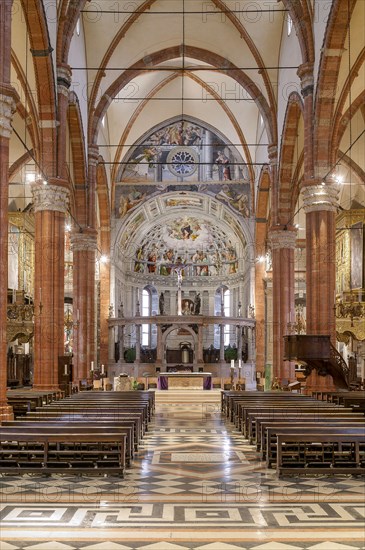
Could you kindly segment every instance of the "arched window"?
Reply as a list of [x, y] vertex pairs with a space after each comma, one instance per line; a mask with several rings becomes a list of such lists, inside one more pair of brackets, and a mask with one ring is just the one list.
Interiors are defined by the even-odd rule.
[[[141, 310], [142, 316], [151, 316], [151, 293], [146, 288], [142, 290], [142, 302], [141, 306], [142, 306]], [[141, 342], [142, 346], [150, 346], [150, 324], [142, 324], [142, 329]]]

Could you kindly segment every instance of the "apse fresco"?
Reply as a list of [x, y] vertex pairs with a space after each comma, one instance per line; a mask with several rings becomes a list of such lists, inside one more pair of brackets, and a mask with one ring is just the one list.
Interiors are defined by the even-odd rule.
[[234, 274], [238, 271], [237, 251], [234, 245], [222, 229], [207, 221], [202, 221], [192, 216], [187, 216], [172, 220], [166, 224], [154, 226], [149, 232], [136, 251], [134, 262], [134, 271], [139, 273], [169, 276], [180, 270], [183, 276], [208, 276]]
[[243, 180], [246, 174], [244, 165], [236, 150], [224, 141], [214, 132], [195, 123], [187, 121], [179, 121], [159, 129], [145, 139], [143, 143], [135, 147], [123, 160], [122, 167], [118, 176], [119, 180], [128, 183], [152, 182], [201, 181], [232, 181]]

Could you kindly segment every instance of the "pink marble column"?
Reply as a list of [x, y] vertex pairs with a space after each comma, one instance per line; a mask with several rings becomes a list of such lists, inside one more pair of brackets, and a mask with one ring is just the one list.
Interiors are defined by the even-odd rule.
[[64, 288], [64, 247], [65, 217], [69, 204], [69, 197], [68, 182], [57, 178], [50, 178], [48, 184], [44, 185], [43, 181], [36, 182], [32, 187], [32, 191], [35, 216], [35, 261], [34, 298], [35, 308], [34, 345], [34, 389], [45, 390], [58, 388], [58, 357], [63, 354], [64, 324], [63, 320]]
[[294, 364], [283, 360], [284, 354], [284, 342], [283, 337], [289, 333], [288, 328], [288, 323], [295, 321], [294, 297], [294, 282], [295, 278], [294, 261], [294, 253], [296, 242], [296, 229], [292, 226], [273, 226], [270, 231], [269, 236], [271, 244], [272, 254], [272, 273], [273, 295], [273, 375], [281, 380], [284, 379], [291, 381], [295, 380]]
[[[97, 247], [97, 242], [96, 231], [85, 229], [80, 232], [73, 232], [71, 236], [71, 246], [73, 254], [73, 311], [78, 313], [78, 324], [74, 331], [74, 355], [73, 359], [74, 369], [73, 377], [76, 382], [86, 379], [90, 377], [91, 361], [93, 361], [96, 368], [94, 332], [88, 330], [88, 326], [90, 319], [90, 292], [93, 293], [94, 285], [90, 284], [90, 271], [95, 274], [95, 254]], [[91, 342], [94, 355], [89, 353]]]
[[[334, 312], [335, 274], [336, 265], [335, 260], [335, 219], [338, 203], [339, 187], [335, 184], [317, 185], [308, 185], [302, 188], [304, 207], [306, 215], [306, 316], [307, 334], [318, 335], [330, 335], [332, 344], [336, 345], [336, 329]], [[312, 390], [333, 390], [335, 387], [331, 376], [321, 377], [314, 370], [309, 378], [308, 376], [306, 387], [308, 392]]]

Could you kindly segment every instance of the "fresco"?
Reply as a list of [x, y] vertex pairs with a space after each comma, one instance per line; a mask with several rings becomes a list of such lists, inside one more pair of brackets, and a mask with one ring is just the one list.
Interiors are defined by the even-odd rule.
[[135, 255], [134, 264], [134, 271], [140, 273], [148, 274], [148, 273], [166, 276], [173, 275], [177, 267], [181, 269], [182, 277], [197, 276], [211, 276], [223, 274], [235, 274], [238, 269], [238, 260], [235, 247], [222, 229], [209, 222], [203, 222], [192, 216], [178, 218], [164, 225], [157, 225], [150, 230], [148, 235], [138, 248]]
[[127, 183], [189, 181], [222, 181], [242, 180], [244, 167], [242, 160], [235, 149], [225, 142], [214, 132], [195, 123], [187, 121], [179, 121], [159, 129], [149, 136], [139, 145], [133, 147], [124, 159], [118, 176], [119, 180]]

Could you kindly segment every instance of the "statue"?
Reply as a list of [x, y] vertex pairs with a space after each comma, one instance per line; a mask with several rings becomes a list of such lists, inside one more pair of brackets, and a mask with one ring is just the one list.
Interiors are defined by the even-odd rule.
[[120, 318], [124, 317], [124, 313], [123, 302], [121, 302], [119, 307], [118, 310], [118, 317]]
[[164, 294], [162, 291], [159, 298], [159, 311], [160, 315], [164, 315]]
[[199, 293], [195, 296], [194, 303], [194, 313], [195, 315], [199, 315], [200, 311], [201, 303], [200, 293]]

